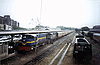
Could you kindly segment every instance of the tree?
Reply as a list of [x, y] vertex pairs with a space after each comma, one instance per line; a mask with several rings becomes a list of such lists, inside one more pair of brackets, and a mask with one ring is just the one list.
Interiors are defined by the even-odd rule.
[[28, 30], [26, 28], [18, 27], [14, 27], [13, 30]]
[[60, 28], [62, 30], [66, 30], [67, 28], [63, 26], [58, 26], [55, 28]]
[[60, 28], [62, 30], [67, 30], [65, 29], [71, 30], [75, 30], [75, 28], [70, 27], [58, 26], [55, 28]]

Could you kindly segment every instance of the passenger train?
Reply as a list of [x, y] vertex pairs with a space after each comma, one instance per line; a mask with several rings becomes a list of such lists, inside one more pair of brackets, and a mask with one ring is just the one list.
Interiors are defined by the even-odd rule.
[[54, 40], [55, 42], [55, 40], [60, 38], [66, 35], [71, 33], [73, 31], [61, 32], [52, 31], [54, 32], [41, 31], [43, 32], [39, 31], [41, 32], [9, 32], [5, 33], [7, 32], [3, 33], [5, 32], [1, 33], [0, 34], [3, 35], [10, 35], [10, 39], [9, 37], [7, 41], [7, 39], [3, 40], [0, 40], [0, 60], [6, 59], [7, 58], [15, 54], [17, 53], [15, 52], [19, 52], [26, 51], [24, 52], [29, 51], [30, 51], [34, 49], [35, 47], [35, 49], [41, 46], [41, 45], [53, 43]]
[[93, 35], [93, 39], [97, 42], [100, 43], [100, 33], [94, 33]]
[[99, 43], [100, 43], [100, 25], [98, 25], [94, 26], [88, 33], [88, 36], [92, 39]]
[[34, 49], [35, 48], [40, 47], [38, 46], [43, 45], [49, 43], [54, 43], [52, 42], [59, 38], [64, 36], [65, 35], [67, 34], [64, 32], [53, 32], [51, 33], [47, 33], [33, 34], [28, 34], [22, 35], [22, 39], [16, 42], [15, 46], [15, 50], [18, 52], [26, 51], [30, 51]]

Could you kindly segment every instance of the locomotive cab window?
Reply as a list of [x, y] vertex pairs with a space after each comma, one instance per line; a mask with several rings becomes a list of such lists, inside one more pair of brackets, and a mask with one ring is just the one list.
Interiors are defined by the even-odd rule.
[[83, 39], [77, 39], [78, 42], [87, 42]]

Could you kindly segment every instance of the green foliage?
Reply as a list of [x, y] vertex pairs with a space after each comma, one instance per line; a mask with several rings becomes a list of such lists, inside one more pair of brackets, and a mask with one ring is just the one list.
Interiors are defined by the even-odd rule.
[[31, 29], [34, 30], [34, 28]]
[[26, 28], [18, 27], [13, 27], [13, 30], [28, 30]]
[[62, 30], [66, 30], [67, 29], [71, 30], [75, 30], [75, 28], [70, 27], [58, 26], [55, 28], [60, 28]]

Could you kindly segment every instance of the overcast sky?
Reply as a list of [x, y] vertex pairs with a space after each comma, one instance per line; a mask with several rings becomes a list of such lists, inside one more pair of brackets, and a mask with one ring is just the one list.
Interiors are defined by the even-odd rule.
[[[42, 10], [41, 7], [41, 0], [0, 0], [0, 14], [1, 16], [6, 15], [10, 15], [12, 19], [13, 19], [19, 22], [21, 27], [31, 28], [36, 26], [38, 23], [38, 19], [40, 22], [40, 24], [47, 26], [54, 27], [59, 26], [74, 27], [78, 27], [78, 28], [83, 26], [87, 26], [91, 27], [95, 25], [99, 25], [100, 23], [100, 0], [42, 0]], [[41, 11], [41, 15], [40, 13]]]

